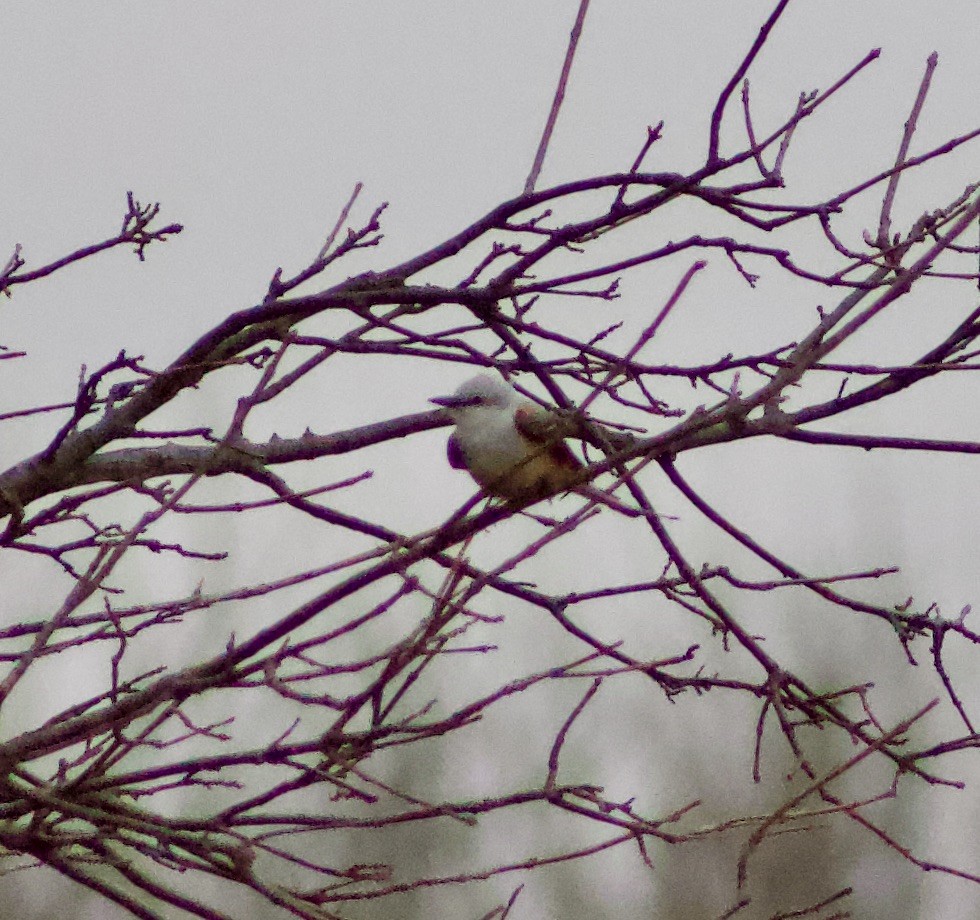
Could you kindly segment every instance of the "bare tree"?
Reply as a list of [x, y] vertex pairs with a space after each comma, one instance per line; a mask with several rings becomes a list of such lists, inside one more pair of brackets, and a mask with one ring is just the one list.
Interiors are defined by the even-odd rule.
[[[932, 862], [876, 818], [875, 805], [917, 786], [951, 785], [940, 761], [976, 747], [977, 735], [948, 647], [965, 669], [980, 639], [966, 615], [880, 601], [872, 588], [891, 568], [815, 574], [730, 521], [682, 472], [685, 454], [752, 437], [873, 450], [980, 452], [975, 430], [961, 441], [867, 431], [849, 418], [870, 403], [900, 403], [914, 387], [943, 375], [967, 394], [977, 368], [978, 184], [898, 230], [892, 212], [904, 176], [942, 167], [945, 155], [980, 135], [976, 130], [909, 154], [937, 60], [930, 59], [892, 165], [822, 200], [798, 201], [784, 175], [798, 134], [818, 130], [824, 103], [853, 86], [878, 55], [872, 51], [826, 89], [801, 94], [780, 125], [755, 122], [747, 74], [787, 4], [782, 0], [717, 98], [699, 167], [675, 172], [645, 169], [663, 126], [650, 127], [628, 170], [537, 189], [548, 133], [525, 189], [429, 251], [307, 295], [296, 292], [360, 249], [381, 252], [383, 204], [358, 224], [359, 185], [314, 261], [291, 278], [277, 270], [262, 300], [206, 331], [166, 368], [126, 353], [81, 377], [73, 403], [27, 407], [0, 417], [57, 419], [47, 447], [0, 474], [3, 556], [41, 558], [65, 588], [58, 609], [18, 621], [21, 599], [7, 597], [14, 618], [0, 625], [0, 702], [10, 705], [37, 669], [85, 667], [102, 682], [95, 695], [79, 690], [70, 706], [3, 740], [0, 839], [10, 866], [45, 865], [142, 917], [225, 917], [229, 889], [304, 918], [342, 917], [413, 894], [524, 876], [572, 861], [587, 873], [598, 853], [632, 847], [652, 869], [660, 851], [737, 835], [740, 849], [728, 872], [731, 917], [750, 915], [754, 862], [778, 834], [847, 822], [915, 867], [980, 881], [967, 867]], [[495, 370], [553, 409], [588, 457], [580, 475], [633, 509], [622, 518], [647, 576], [586, 591], [546, 591], [526, 579], [529, 563], [617, 512], [578, 498], [546, 503], [501, 502], [477, 493], [436, 527], [418, 534], [337, 506], [369, 473], [349, 475], [338, 461], [451, 423], [441, 408], [322, 434], [283, 432], [263, 440], [245, 435], [256, 413], [288, 401], [330, 362], [378, 357]], [[639, 679], [651, 699], [744, 700], [754, 716], [754, 775], [780, 802], [763, 815], [685, 798], [654, 814], [604, 792], [603, 782], [568, 779], [565, 764], [601, 698], [636, 692]], [[785, 273], [802, 283], [812, 320], [793, 342], [687, 366], [648, 363], [643, 352], [684, 304], [692, 282], [715, 256], [731, 264], [733, 283], [755, 286], [762, 274]], [[909, 667], [928, 658], [936, 694], [904, 701], [903, 716], [885, 719], [871, 691], [875, 661], [863, 678], [829, 688], [787, 664], [746, 617], [761, 592], [809, 597], [905, 652]], [[316, 569], [292, 568], [278, 578], [135, 601], [125, 565], [166, 558], [188, 584], [227, 554], [170, 536], [187, 520], [214, 520], [255, 518], [254, 540], [300, 530], [335, 554]], [[546, 743], [538, 781], [506, 776], [500, 789], [433, 799], [398, 778], [417, 751], [439, 750], [470, 776], [467, 741], [500, 709], [519, 727], [541, 693], [558, 686], [575, 692]], [[362, 857], [419, 828], [463, 842], [480, 820], [557, 811], [589, 830], [542, 849], [515, 833], [504, 861], [486, 860], [461, 844], [434, 874], [407, 852], [399, 863]], [[541, 668], [507, 676], [486, 692], [471, 693], [463, 677], [474, 662], [493, 660], [503, 608], [527, 604], [567, 637]], [[874, 349], [874, 324], [922, 284], [940, 285], [953, 311], [937, 313], [913, 360], [854, 362], [841, 355], [857, 341]], [[180, 231], [130, 196], [120, 234], [32, 271], [16, 252], [0, 276], [4, 293], [122, 244], [143, 251]], [[727, 563], [697, 565], [653, 500], [645, 478], [651, 471], [738, 549]], [[660, 630], [650, 636], [602, 637], [579, 617], [637, 595], [654, 598], [687, 620], [693, 643]], [[621, 280], [652, 265], [679, 279], [639, 329], [617, 310]], [[535, 535], [492, 564], [474, 562], [485, 531], [517, 517], [536, 522]], [[813, 879], [795, 916], [846, 917], [848, 890]], [[879, 196], [878, 228], [854, 242], [837, 225], [859, 194]], [[236, 393], [221, 429], [188, 417], [193, 391], [227, 392]], [[846, 781], [865, 763], [879, 764], [888, 781], [856, 795]], [[827, 248], [816, 261], [797, 242], [801, 230], [819, 235]], [[197, 653], [201, 624], [223, 637], [220, 651]], [[922, 746], [914, 732], [924, 723], [942, 726], [942, 739]], [[511, 898], [484, 916], [508, 917], [522, 888], [515, 881]], [[439, 693], [435, 670], [459, 677], [453, 693]], [[574, 334], [565, 317], [570, 303], [595, 307], [578, 317]], [[794, 783], [765, 762], [789, 756]], [[566, 64], [566, 77], [588, 6], [583, 3]], [[301, 487], [286, 474], [290, 463], [315, 482]], [[228, 479], [241, 489], [233, 500], [213, 489]], [[264, 738], [240, 716], [260, 711]], [[136, 667], [147, 647], [156, 651], [155, 667]], [[191, 796], [193, 817], [174, 804]], [[16, 370], [13, 345], [0, 355]]]

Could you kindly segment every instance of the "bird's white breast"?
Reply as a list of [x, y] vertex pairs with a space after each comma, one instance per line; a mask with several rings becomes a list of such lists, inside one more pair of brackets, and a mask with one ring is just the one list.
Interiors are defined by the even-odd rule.
[[513, 411], [494, 407], [470, 407], [457, 418], [455, 436], [468, 468], [474, 479], [491, 493], [510, 498], [522, 498], [553, 493], [563, 487], [569, 474], [568, 470], [556, 464], [545, 445], [534, 443], [519, 432], [514, 423]]

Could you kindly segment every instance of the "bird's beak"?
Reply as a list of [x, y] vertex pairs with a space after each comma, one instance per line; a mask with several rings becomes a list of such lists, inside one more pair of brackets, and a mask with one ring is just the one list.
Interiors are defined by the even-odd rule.
[[458, 408], [477, 404], [478, 400], [474, 397], [450, 395], [448, 396], [430, 398], [429, 402], [447, 408]]

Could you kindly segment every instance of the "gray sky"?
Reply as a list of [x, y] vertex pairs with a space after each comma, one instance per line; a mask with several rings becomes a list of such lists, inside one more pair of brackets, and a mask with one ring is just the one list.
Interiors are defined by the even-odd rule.
[[[162, 204], [162, 219], [186, 225], [180, 237], [149, 249], [144, 264], [122, 250], [71, 268], [0, 302], [1, 343], [31, 353], [23, 362], [0, 362], [0, 410], [73, 398], [80, 365], [93, 368], [123, 349], [161, 367], [225, 314], [260, 301], [275, 267], [294, 273], [313, 258], [356, 182], [365, 183], [355, 218], [388, 200], [383, 245], [340, 265], [343, 273], [385, 267], [442, 240], [524, 186], [576, 9], [575, 2], [296, 2], [291, 4], [66, 2], [6, 4], [0, 72], [5, 128], [0, 134], [0, 261], [20, 242], [29, 269], [117, 231], [127, 191]], [[907, 0], [795, 0], [750, 76], [757, 127], [788, 116], [800, 91], [825, 88], [876, 46], [881, 58], [799, 133], [786, 173], [794, 201], [829, 193], [890, 165], [928, 54], [938, 50], [940, 61], [913, 153], [978, 126], [978, 10], [967, 0], [929, 4]], [[899, 563], [903, 571], [893, 593], [939, 600], [948, 615], [976, 598], [977, 488], [976, 463], [965, 457], [842, 456], [814, 450], [801, 474], [797, 447], [740, 445], [689, 459], [684, 471], [744, 525], [818, 569]], [[627, 168], [650, 125], [665, 120], [665, 136], [648, 161], [650, 169], [684, 170], [703, 158], [711, 104], [773, 4], [767, 2], [594, 0], [568, 93], [540, 185]], [[815, 308], [773, 272], [754, 293], [739, 287], [719, 257], [668, 331], [661, 360], [711, 360], [765, 338], [786, 342], [808, 329]], [[323, 432], [425, 409], [428, 396], [453, 390], [466, 373], [456, 366], [411, 367], [390, 363], [309, 381], [300, 401], [265, 423], [287, 437], [307, 427]], [[426, 528], [472, 493], [471, 484], [443, 464], [444, 433], [413, 440], [378, 473], [368, 504], [384, 508], [413, 463], [433, 463], [432, 501], [393, 510], [398, 527]], [[895, 213], [899, 224], [949, 200], [977, 175], [978, 149], [972, 145], [909, 186]], [[908, 403], [915, 418], [878, 416], [870, 431], [915, 423], [920, 433], [977, 438], [976, 401], [964, 406], [932, 388]], [[960, 852], [935, 854], [978, 870], [976, 795], [940, 797], [922, 844], [963, 829]], [[968, 920], [980, 911], [980, 889], [933, 875], [921, 877], [919, 916]], [[619, 307], [640, 324], [680, 275], [627, 284]], [[918, 352], [916, 311], [944, 309], [923, 298], [882, 332], [898, 357]], [[52, 421], [21, 424], [0, 449], [3, 467], [46, 442]], [[842, 225], [854, 241], [874, 223], [878, 198], [869, 196]], [[643, 568], [624, 543], [614, 562], [625, 579]], [[722, 547], [682, 520], [709, 559]], [[831, 642], [810, 635], [810, 654], [835, 655]], [[729, 119], [730, 136], [741, 142], [741, 125]]]

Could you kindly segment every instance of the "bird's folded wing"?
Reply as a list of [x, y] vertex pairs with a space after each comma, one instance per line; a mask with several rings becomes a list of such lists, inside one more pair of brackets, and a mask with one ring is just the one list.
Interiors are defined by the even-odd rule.
[[548, 452], [554, 461], [567, 468], [576, 470], [581, 468], [582, 464], [564, 441], [564, 426], [559, 416], [533, 405], [519, 406], [514, 413], [515, 426], [521, 435]]

